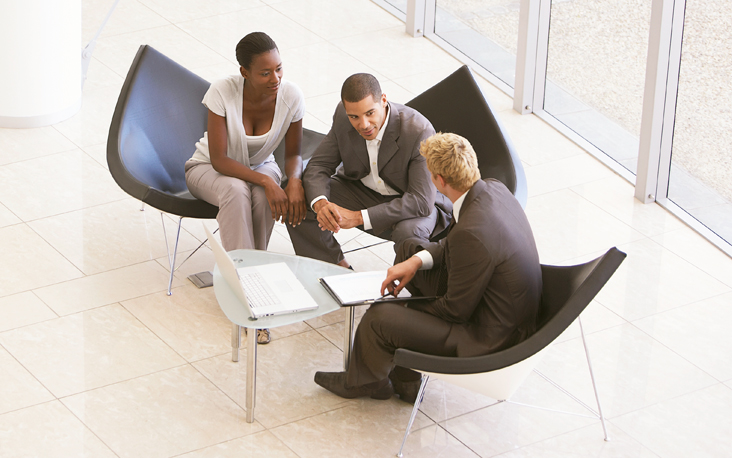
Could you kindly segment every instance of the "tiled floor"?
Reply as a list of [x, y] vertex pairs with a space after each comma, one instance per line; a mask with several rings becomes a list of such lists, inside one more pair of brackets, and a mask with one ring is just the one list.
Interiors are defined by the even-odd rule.
[[[236, 71], [233, 48], [243, 34], [258, 29], [270, 33], [280, 46], [287, 76], [302, 88], [307, 98], [306, 128], [327, 131], [343, 78], [360, 70], [377, 74], [391, 100], [407, 101], [461, 65], [427, 40], [407, 37], [403, 24], [367, 0], [130, 0], [121, 2], [97, 46], [84, 91], [84, 106], [74, 117], [54, 126], [30, 130], [0, 130], [0, 453], [1, 457], [386, 457], [395, 454], [412, 407], [400, 401], [341, 400], [312, 383], [314, 371], [341, 367], [342, 312], [273, 331], [273, 343], [260, 347], [256, 422], [246, 424], [244, 407], [245, 364], [230, 362], [230, 325], [218, 307], [212, 289], [197, 290], [184, 277], [213, 266], [211, 250], [200, 251], [179, 269], [171, 298], [165, 294], [167, 265], [160, 216], [153, 208], [140, 213], [139, 203], [119, 190], [105, 168], [105, 143], [110, 119], [125, 73], [139, 45], [146, 42], [209, 80]], [[617, 245], [630, 256], [583, 316], [613, 441], [603, 442], [600, 421], [503, 403], [433, 380], [407, 445], [407, 457], [566, 457], [692, 457], [732, 455], [732, 333], [732, 260], [656, 205], [643, 205], [633, 198], [633, 187], [539, 120], [512, 112], [510, 99], [482, 80], [482, 87], [512, 135], [526, 168], [530, 196], [527, 209], [543, 263], [577, 263]], [[593, 401], [577, 327], [573, 325], [547, 353], [540, 370], [588, 404]], [[577, 412], [581, 407], [539, 376], [531, 375], [514, 400]], [[393, 258], [390, 245], [382, 245], [348, 255], [358, 270], [384, 269]], [[84, 0], [84, 39], [90, 39], [112, 2]], [[185, 221], [181, 244], [185, 255], [204, 237], [199, 221]], [[370, 237], [355, 230], [338, 235], [347, 249], [367, 245]], [[286, 230], [277, 225], [270, 250], [292, 253]]]

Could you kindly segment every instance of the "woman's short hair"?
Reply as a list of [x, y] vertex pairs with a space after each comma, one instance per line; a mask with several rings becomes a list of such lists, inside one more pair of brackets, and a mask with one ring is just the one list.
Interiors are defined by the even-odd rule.
[[379, 82], [373, 75], [366, 73], [357, 73], [347, 78], [343, 84], [341, 92], [341, 98], [343, 102], [350, 102], [352, 103], [359, 102], [367, 97], [367, 96], [372, 95], [374, 101], [378, 101], [382, 95], [382, 91]]
[[467, 139], [454, 133], [438, 133], [423, 141], [420, 146], [420, 154], [426, 158], [427, 166], [433, 176], [441, 175], [452, 188], [461, 192], [469, 190], [480, 178], [477, 158], [473, 148]]
[[248, 34], [240, 40], [236, 47], [236, 58], [239, 65], [249, 70], [254, 57], [258, 55], [278, 48], [274, 41], [265, 33], [261, 32], [253, 32]]

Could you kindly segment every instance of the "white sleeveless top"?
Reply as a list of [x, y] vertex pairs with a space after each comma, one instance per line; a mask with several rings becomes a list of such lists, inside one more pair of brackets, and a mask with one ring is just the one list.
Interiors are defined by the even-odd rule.
[[[257, 137], [247, 137], [242, 121], [243, 91], [245, 79], [240, 75], [234, 75], [227, 78], [215, 81], [204, 96], [202, 103], [215, 114], [226, 118], [227, 136], [227, 156], [247, 166], [252, 167], [274, 160], [273, 152], [283, 139], [291, 123], [299, 121], [303, 118], [305, 111], [304, 97], [302, 92], [295, 84], [283, 79], [277, 94], [274, 117], [270, 130], [266, 135], [266, 139], [260, 139], [261, 146], [250, 145], [249, 138], [257, 142]], [[202, 162], [210, 162], [207, 132], [196, 144], [196, 150], [191, 159]]]

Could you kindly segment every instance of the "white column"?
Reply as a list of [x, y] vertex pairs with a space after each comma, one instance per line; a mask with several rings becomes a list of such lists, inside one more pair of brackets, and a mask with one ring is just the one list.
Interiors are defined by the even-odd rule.
[[77, 112], [81, 105], [81, 0], [0, 0], [0, 127], [21, 128], [39, 127], [63, 121]]

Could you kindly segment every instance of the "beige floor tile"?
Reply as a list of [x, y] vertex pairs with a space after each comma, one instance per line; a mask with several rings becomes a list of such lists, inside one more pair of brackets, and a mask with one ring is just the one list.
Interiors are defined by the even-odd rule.
[[686, 227], [683, 223], [669, 212], [656, 204], [644, 204], [635, 198], [633, 186], [618, 175], [608, 178], [580, 185], [572, 188], [573, 191], [631, 227], [646, 236], [651, 237], [671, 231], [677, 230]]
[[[525, 170], [529, 197], [538, 196], [581, 184], [613, 176], [613, 172], [596, 159], [586, 154], [579, 154], [574, 156], [534, 165]], [[522, 159], [530, 164], [526, 159], [519, 148], [519, 155]]]
[[21, 223], [22, 221], [6, 207], [0, 203], [0, 228], [1, 228]]
[[[122, 301], [166, 290], [168, 281], [168, 273], [157, 263], [153, 261], [146, 262], [77, 279], [38, 289], [34, 291], [45, 303], [59, 315], [66, 315], [113, 303]], [[182, 284], [182, 280], [174, 280], [174, 287]]]
[[[508, 403], [500, 403], [442, 422], [441, 426], [476, 453], [483, 457], [493, 456], [590, 425], [597, 428], [598, 438], [602, 432], [599, 420]], [[580, 406], [533, 373], [514, 396], [514, 401], [565, 411], [586, 414]]]
[[728, 292], [729, 287], [703, 272], [678, 256], [648, 238], [617, 247], [629, 255], [595, 299], [604, 306], [627, 320], [633, 320]]
[[[140, 46], [144, 44], [149, 45], [186, 68], [200, 67], [228, 62], [235, 62], [235, 56], [233, 51], [237, 41], [230, 42], [230, 51], [223, 56], [218, 54], [199, 40], [182, 30], [179, 26], [166, 25], [159, 27], [151, 28], [129, 33], [108, 37], [98, 43], [94, 55], [96, 59], [114, 72], [119, 77], [124, 78], [127, 74], [131, 64]], [[117, 103], [115, 98], [112, 108]], [[95, 142], [87, 144], [95, 144], [100, 142]]]
[[567, 260], [571, 260], [581, 256], [599, 252], [603, 253], [609, 248], [643, 238], [641, 234], [626, 224], [569, 190], [563, 190], [544, 195], [530, 198], [526, 210], [535, 238], [542, 264], [565, 264]]
[[[345, 456], [354, 457], [365, 457], [394, 456], [398, 450], [412, 409], [409, 405], [395, 398], [385, 401], [362, 398], [341, 408], [272, 429], [271, 432], [302, 458], [331, 457]], [[413, 436], [411, 443], [415, 449], [419, 447], [419, 430], [435, 424], [419, 412], [413, 427]], [[426, 437], [431, 447], [436, 434], [428, 432]]]
[[161, 292], [122, 302], [123, 306], [161, 339], [188, 361], [194, 361], [225, 353], [229, 354], [231, 350], [231, 324], [219, 307], [212, 288], [198, 289], [191, 282], [175, 289], [171, 297]]
[[[393, 80], [424, 72], [425, 62], [429, 62], [430, 68], [434, 70], [453, 70], [459, 67], [460, 63], [450, 55], [425, 38], [414, 38], [405, 33], [405, 29], [402, 25], [380, 31], [377, 35], [371, 32], [340, 39], [334, 39], [329, 41], [337, 46], [387, 78]], [[389, 49], [388, 53], [374, 52], [380, 49]]]
[[[410, 457], [447, 457], [474, 458], [479, 456], [437, 424], [410, 432], [402, 455]], [[386, 446], [382, 456], [386, 457], [394, 455], [394, 450], [397, 450], [401, 444], [401, 439], [397, 444], [391, 445], [391, 449], [387, 453]]]
[[[522, 115], [511, 109], [499, 111], [499, 118], [516, 149], [521, 160], [532, 167], [557, 161], [567, 160], [578, 156], [582, 157], [586, 156], [584, 163], [591, 163], [589, 155], [576, 145], [560, 134], [542, 120], [533, 115]], [[530, 196], [536, 194], [532, 192], [535, 188], [534, 180], [528, 180], [528, 169], [527, 176]], [[559, 179], [557, 183], [563, 183]]]
[[[490, 103], [492, 108], [496, 114], [501, 112], [513, 110], [513, 99], [507, 94], [473, 71], [473, 74], [485, 97]], [[501, 116], [501, 122], [503, 122], [503, 118]]]
[[123, 199], [127, 196], [117, 185], [107, 171], [82, 151], [75, 150], [11, 164], [0, 167], [0, 193], [4, 205], [25, 222]]
[[[582, 326], [586, 335], [626, 323], [628, 322], [596, 301], [592, 301], [581, 314]], [[580, 337], [580, 326], [577, 319], [554, 341], [557, 343]]]
[[26, 368], [57, 397], [65, 396], [169, 368], [185, 363], [181, 358], [120, 305], [112, 305], [101, 308], [13, 330], [0, 334], [0, 343]]
[[271, 7], [310, 31], [328, 40], [365, 33], [377, 34], [381, 30], [393, 27], [404, 27], [403, 22], [392, 16], [371, 1], [365, 0], [351, 0], [348, 8], [342, 8], [338, 0], [314, 0], [307, 2], [295, 0], [275, 2]]
[[2, 422], [2, 414], [34, 405], [46, 402], [55, 399], [53, 395], [14, 358], [4, 348], [0, 347], [0, 425]]
[[[377, 79], [381, 80], [385, 78], [373, 68], [368, 66], [357, 56], [351, 55], [332, 43], [326, 42], [319, 42], [296, 47], [292, 49], [284, 49], [281, 54], [286, 78], [292, 81], [299, 86], [307, 97], [315, 97], [335, 92], [340, 93], [340, 88], [347, 77], [355, 73], [363, 72], [373, 74]], [[317, 117], [330, 126], [332, 118], [324, 119]], [[331, 114], [335, 111], [336, 105], [330, 106]], [[319, 65], [313, 65], [313, 61], [318, 61]]]
[[403, 104], [411, 100], [445, 79], [455, 71], [460, 68], [460, 64], [456, 62], [453, 68], [446, 67], [436, 70], [432, 70], [428, 68], [424, 68], [425, 72], [395, 79], [394, 82], [405, 88], [409, 88], [409, 92], [411, 97], [403, 99], [392, 99], [395, 101]]
[[244, 411], [193, 368], [187, 365], [80, 394], [63, 399], [64, 404], [120, 457], [136, 458], [143, 456], [151, 458], [175, 456], [237, 438], [262, 430], [260, 423], [246, 423]]
[[487, 407], [496, 403], [496, 400], [478, 393], [454, 385], [433, 377], [428, 383], [423, 400], [420, 406], [420, 411], [434, 421], [439, 423], [452, 418]]
[[56, 318], [57, 314], [32, 292], [24, 292], [14, 295], [0, 298], [0, 332], [17, 328]]
[[732, 336], [729, 331], [729, 323], [732, 323], [732, 293], [728, 293], [651, 316], [637, 321], [633, 324], [664, 345], [719, 380], [724, 381], [732, 378]]
[[90, 157], [95, 160], [98, 164], [108, 170], [109, 169], [107, 161], [107, 147], [106, 142], [102, 144], [92, 145], [82, 148], [85, 153]]
[[588, 457], [621, 458], [631, 457], [638, 458], [659, 458], [657, 455], [608, 421], [607, 424], [610, 440], [605, 442], [602, 428], [595, 424], [533, 444], [525, 446], [516, 450], [499, 455], [503, 458], [549, 458]]
[[56, 153], [75, 149], [76, 146], [51, 126], [39, 128], [29, 129], [10, 129], [0, 128], [0, 143], [4, 146], [0, 152], [0, 165], [23, 161]]
[[61, 458], [84, 458], [89, 457], [110, 458], [117, 457], [109, 448], [65, 407], [58, 400], [6, 414], [0, 416], [0, 448], [3, 452], [3, 458], [24, 458], [28, 457]]
[[668, 232], [654, 238], [653, 239], [669, 250], [683, 258], [713, 277], [731, 287], [732, 287], [732, 258], [724, 253], [704, 239], [701, 235], [688, 228], [685, 228]]
[[[257, 361], [257, 393], [255, 419], [269, 429], [287, 423], [305, 418], [337, 408], [348, 401], [331, 394], [314, 383], [313, 378], [316, 371], [342, 371], [342, 353], [316, 332], [307, 332], [286, 338], [275, 340], [269, 344], [258, 346]], [[242, 351], [239, 363], [232, 362], [229, 354], [197, 362], [194, 366], [244, 409], [246, 402], [246, 351]], [[272, 333], [277, 333], [278, 328], [274, 328]]]
[[[587, 339], [597, 385], [605, 415], [611, 418], [718, 383], [711, 376], [632, 325], [626, 324], [589, 335]], [[580, 339], [569, 341], [553, 345], [538, 366], [540, 371], [589, 405], [595, 405], [594, 394], [590, 380], [583, 346]]]
[[[38, 220], [31, 223], [32, 228], [57, 250], [87, 275], [91, 275], [159, 258], [166, 255], [166, 240], [162, 228], [160, 212], [150, 207], [145, 207], [145, 211], [141, 212], [139, 201], [130, 198], [124, 200]], [[181, 231], [179, 250], [193, 250], [199, 243], [185, 231]], [[176, 235], [176, 227], [166, 221], [166, 232], [171, 248]]]
[[[99, 39], [103, 41], [108, 37], [154, 27], [167, 25], [168, 21], [139, 1], [128, 1], [117, 4], [113, 13], [104, 27]], [[83, 0], [82, 5], [82, 24], [82, 37], [84, 44], [90, 41], [102, 25], [113, 4], [101, 0]]]
[[270, 431], [264, 431], [230, 441], [179, 456], [182, 458], [258, 458], [262, 457], [273, 458], [298, 458], [298, 456], [278, 439]]
[[[243, 9], [226, 14], [206, 17], [200, 17], [190, 21], [177, 23], [178, 27], [190, 37], [194, 38], [227, 60], [235, 64], [235, 48], [238, 42], [247, 34], [254, 31], [265, 31], [276, 43], [281, 55], [292, 48], [323, 41], [320, 37], [309, 31], [292, 20], [268, 6], [259, 6]], [[285, 78], [292, 79], [289, 67], [293, 64], [282, 58]]]
[[3, 280], [0, 284], [0, 297], [6, 296], [21, 292], [80, 277], [83, 275], [79, 270], [30, 228], [25, 223], [0, 229], [0, 251], [3, 261], [0, 265], [0, 276]]
[[259, 0], [215, 0], [204, 2], [193, 0], [140, 0], [140, 3], [146, 6], [151, 10], [173, 23], [177, 23], [194, 19], [218, 15], [225, 15], [236, 11], [248, 9], [263, 5]]
[[613, 423], [660, 456], [671, 458], [702, 457], [719, 457], [732, 455], [732, 437], [728, 432], [732, 425], [732, 389], [722, 384], [717, 385], [641, 409], [613, 420]]

